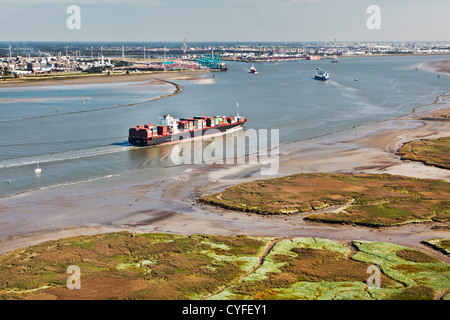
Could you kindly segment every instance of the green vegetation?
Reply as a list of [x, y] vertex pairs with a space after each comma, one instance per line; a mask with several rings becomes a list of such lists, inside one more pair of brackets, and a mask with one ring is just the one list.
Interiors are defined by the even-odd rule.
[[422, 140], [409, 142], [405, 144], [399, 149], [398, 153], [402, 159], [409, 160], [419, 161], [424, 163], [428, 165], [431, 165], [447, 169], [450, 169], [450, 137], [443, 137], [445, 138]]
[[[155, 234], [134, 234], [122, 232], [91, 236], [82, 236], [46, 242], [37, 246], [16, 250], [0, 257], [0, 299], [231, 299], [396, 299], [448, 299], [450, 288], [450, 266], [421, 252], [393, 244], [378, 242], [354, 241], [351, 245], [325, 239], [309, 238], [278, 239], [241, 236], [231, 236]], [[69, 290], [66, 286], [68, 275], [66, 271], [69, 265], [78, 265], [81, 271], [81, 290]], [[381, 271], [380, 288], [369, 288], [366, 283], [370, 275], [366, 272], [371, 265], [377, 265]], [[266, 249], [271, 247], [272, 241], [277, 242], [265, 256]]]
[[[279, 241], [266, 257], [264, 263], [255, 273], [243, 278], [240, 282], [215, 296], [211, 299], [261, 299], [265, 300], [282, 299], [318, 299], [322, 300], [339, 299], [351, 300], [374, 299], [392, 299], [396, 300], [409, 299], [435, 299], [437, 295], [450, 291], [450, 265], [444, 263], [415, 250], [392, 244], [380, 242], [369, 242], [355, 241], [351, 244], [356, 248], [357, 252], [352, 257], [349, 247], [331, 240], [311, 238], [299, 238]], [[371, 264], [379, 267], [381, 271], [380, 288], [369, 288], [366, 283], [369, 276], [367, 269]]]
[[95, 66], [97, 67], [93, 67], [86, 70], [85, 72], [89, 74], [95, 73], [98, 74], [102, 74], [104, 71], [109, 70], [110, 70], [110, 68], [103, 66]]
[[439, 261], [420, 252], [397, 245], [380, 242], [354, 241], [354, 245], [358, 248], [358, 252], [352, 258], [356, 260], [372, 263], [378, 265], [384, 274], [407, 287], [425, 285], [431, 287], [437, 292], [450, 289], [450, 265]]
[[[92, 299], [181, 299], [200, 298], [244, 274], [250, 268], [245, 264], [249, 261], [256, 264], [257, 258], [270, 238], [254, 238], [243, 236], [231, 237], [209, 236], [204, 235], [186, 236], [163, 234], [143, 234], [131, 235], [126, 232], [71, 238], [48, 242], [22, 250], [17, 250], [0, 257], [0, 298], [9, 299], [28, 297], [34, 298], [67, 299], [77, 298]], [[68, 276], [65, 271], [69, 265], [78, 265], [81, 270], [81, 283], [83, 290], [69, 290], [65, 287]], [[35, 290], [26, 294], [26, 290]]]
[[361, 225], [374, 227], [391, 226], [414, 222], [433, 221], [450, 221], [450, 184], [445, 181], [426, 179], [419, 179], [383, 174], [299, 174], [280, 178], [243, 183], [229, 188], [221, 192], [203, 197], [202, 202], [226, 208], [261, 214], [285, 214], [311, 211], [332, 206], [341, 206], [340, 210], [336, 210], [325, 214], [316, 214], [308, 216], [306, 220], [334, 223], [341, 223]]

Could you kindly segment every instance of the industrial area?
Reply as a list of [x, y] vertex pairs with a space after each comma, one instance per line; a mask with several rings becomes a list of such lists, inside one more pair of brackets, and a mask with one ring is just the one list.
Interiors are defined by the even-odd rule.
[[0, 44], [0, 78], [42, 75], [47, 74], [76, 73], [126, 73], [146, 71], [163, 71], [207, 69], [213, 71], [226, 71], [228, 67], [225, 61], [256, 62], [302, 60], [333, 59], [335, 62], [337, 57], [359, 56], [394, 55], [450, 54], [450, 44], [446, 42], [402, 42], [398, 43], [382, 42], [378, 43], [346, 42], [337, 42], [335, 38], [333, 42], [311, 42], [262, 44], [250, 43], [192, 43], [188, 46], [185, 39], [182, 43], [129, 43], [125, 44], [111, 43], [73, 43], [66, 45], [59, 43], [6, 43]]

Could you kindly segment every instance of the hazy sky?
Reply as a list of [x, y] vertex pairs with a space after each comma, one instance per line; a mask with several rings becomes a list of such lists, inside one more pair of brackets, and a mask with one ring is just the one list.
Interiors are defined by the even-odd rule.
[[[0, 0], [1, 15], [0, 24], [0, 41], [176, 41], [182, 41], [184, 37], [188, 41], [253, 41], [257, 42], [284, 41], [331, 41], [335, 38], [342, 41], [364, 40], [375, 41], [441, 40], [450, 42], [450, 0], [256, 0], [72, 0]], [[69, 16], [66, 12], [68, 5], [78, 5], [81, 10], [81, 30], [69, 30], [66, 25], [66, 21]], [[365, 11], [369, 5], [378, 5], [381, 10], [381, 30], [369, 30], [365, 24], [370, 15]]]

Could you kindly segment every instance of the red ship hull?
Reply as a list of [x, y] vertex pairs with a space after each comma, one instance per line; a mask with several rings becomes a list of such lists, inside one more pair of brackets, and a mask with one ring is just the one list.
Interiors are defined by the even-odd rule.
[[[229, 117], [220, 117], [225, 120], [226, 120], [213, 125], [210, 120], [210, 125], [185, 130], [178, 128], [177, 129], [176, 133], [170, 131], [162, 126], [157, 126], [157, 135], [154, 134], [154, 127], [146, 126], [141, 126], [130, 128], [128, 140], [130, 144], [137, 146], [152, 146], [172, 143], [176, 143], [218, 133], [226, 133], [227, 130], [242, 126], [243, 126], [246, 121], [245, 117], [236, 117], [233, 116]], [[195, 117], [199, 119], [188, 119], [189, 121], [181, 121], [177, 123], [183, 122], [183, 124], [191, 122], [200, 121], [204, 119], [214, 119], [215, 118], [201, 117]], [[189, 125], [185, 128], [190, 128]]]

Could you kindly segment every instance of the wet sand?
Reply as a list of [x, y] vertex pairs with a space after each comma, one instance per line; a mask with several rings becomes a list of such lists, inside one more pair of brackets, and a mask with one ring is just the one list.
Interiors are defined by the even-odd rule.
[[358, 240], [385, 241], [417, 248], [450, 263], [450, 258], [420, 243], [424, 239], [443, 237], [450, 238], [449, 230], [431, 230], [437, 223], [424, 223], [376, 229], [346, 225], [335, 225], [303, 221], [304, 215], [274, 216], [263, 216], [238, 212], [197, 204], [196, 200], [202, 195], [219, 191], [234, 184], [257, 179], [265, 179], [303, 172], [351, 172], [386, 173], [421, 178], [432, 178], [450, 181], [450, 171], [424, 165], [418, 162], [402, 161], [395, 153], [402, 144], [410, 140], [450, 136], [450, 122], [443, 120], [422, 120], [433, 115], [438, 110], [450, 110], [450, 95], [446, 95], [426, 108], [421, 108], [408, 115], [385, 121], [364, 125], [318, 138], [288, 143], [280, 146], [280, 161], [278, 174], [270, 176], [261, 176], [261, 165], [206, 164], [184, 169], [180, 167], [179, 173], [151, 180], [147, 179], [144, 173], [129, 174], [91, 182], [33, 191], [10, 197], [0, 199], [0, 254], [14, 249], [39, 243], [43, 241], [75, 235], [101, 233], [113, 231], [157, 232], [187, 234], [199, 233], [231, 235], [244, 234], [258, 236], [297, 237], [318, 237], [344, 241]]
[[36, 86], [59, 85], [95, 84], [100, 83], [132, 82], [149, 81], [154, 79], [167, 80], [182, 80], [201, 81], [205, 81], [205, 78], [210, 72], [201, 70], [199, 71], [184, 71], [162, 72], [148, 72], [130, 73], [129, 75], [121, 74], [114, 74], [108, 75], [104, 74], [94, 75], [87, 75], [73, 76], [69, 78], [50, 79], [44, 80], [34, 79], [30, 78], [26, 79], [19, 79], [18, 82], [0, 81], [0, 88], [5, 87], [19, 87]]
[[450, 60], [439, 60], [437, 61], [433, 61], [417, 65], [416, 67], [421, 69], [425, 71], [433, 72], [450, 73]]
[[450, 73], [450, 60], [444, 60], [440, 61], [432, 62], [431, 65], [430, 63], [431, 67], [435, 68], [435, 70], [439, 72]]

